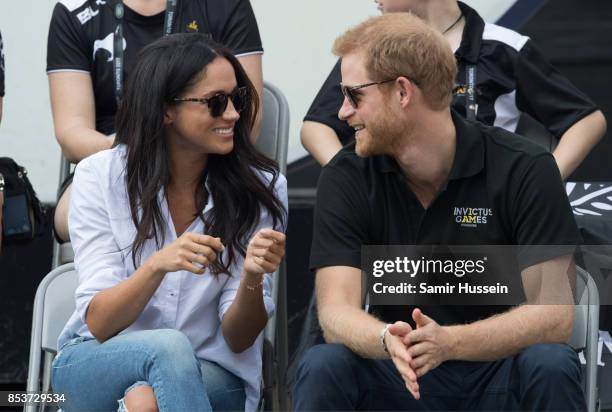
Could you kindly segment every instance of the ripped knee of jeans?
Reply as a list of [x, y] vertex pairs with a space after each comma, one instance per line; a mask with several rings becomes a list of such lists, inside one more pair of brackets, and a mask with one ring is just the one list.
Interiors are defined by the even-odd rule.
[[130, 391], [138, 387], [145, 386], [151, 386], [148, 382], [144, 381], [137, 381], [129, 387], [124, 391], [124, 397], [118, 400], [118, 407], [117, 411], [120, 412], [129, 412], [125, 404], [125, 398]]

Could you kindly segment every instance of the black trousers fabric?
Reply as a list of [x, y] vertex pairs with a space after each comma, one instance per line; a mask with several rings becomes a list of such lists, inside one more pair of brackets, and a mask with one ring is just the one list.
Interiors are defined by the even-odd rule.
[[527, 348], [515, 356], [493, 362], [446, 361], [419, 379], [421, 399], [417, 402], [407, 390], [403, 380], [391, 360], [363, 359], [341, 344], [323, 344], [312, 347], [305, 355], [298, 369], [293, 391], [293, 406], [296, 411], [331, 410], [341, 411], [352, 410], [467, 410], [490, 411], [508, 410], [555, 411], [586, 411], [585, 399], [580, 384], [580, 367], [577, 355], [569, 346], [560, 344], [539, 344]]

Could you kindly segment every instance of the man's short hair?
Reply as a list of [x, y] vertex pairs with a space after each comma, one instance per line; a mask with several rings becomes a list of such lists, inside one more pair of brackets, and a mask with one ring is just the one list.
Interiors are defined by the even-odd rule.
[[426, 102], [433, 110], [441, 110], [450, 105], [457, 69], [455, 58], [446, 39], [438, 32], [421, 19], [410, 13], [390, 13], [377, 17], [372, 17], [347, 31], [335, 40], [333, 52], [340, 57], [355, 52], [364, 52], [366, 61], [366, 69], [372, 81], [383, 81], [401, 76], [405, 76], [417, 83], [423, 94]]

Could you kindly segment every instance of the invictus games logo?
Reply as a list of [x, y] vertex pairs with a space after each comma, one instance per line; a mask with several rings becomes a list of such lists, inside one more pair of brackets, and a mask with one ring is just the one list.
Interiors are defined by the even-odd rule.
[[453, 213], [455, 222], [463, 227], [471, 227], [475, 228], [479, 225], [483, 225], [487, 224], [487, 219], [493, 216], [493, 212], [491, 208], [483, 208], [461, 207], [454, 207]]
[[196, 21], [194, 19], [192, 22], [187, 25], [187, 32], [197, 32], [199, 31], [199, 27]]

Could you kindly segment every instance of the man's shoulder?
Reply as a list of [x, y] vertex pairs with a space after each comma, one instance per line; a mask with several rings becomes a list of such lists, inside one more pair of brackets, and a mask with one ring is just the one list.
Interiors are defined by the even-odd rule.
[[355, 144], [353, 143], [346, 146], [333, 157], [323, 168], [318, 181], [318, 189], [328, 193], [334, 192], [335, 193], [341, 192], [365, 195], [374, 188], [386, 184], [386, 180], [383, 175], [383, 170], [390, 161], [384, 156], [377, 156], [361, 157], [355, 153]]
[[337, 174], [348, 176], [352, 181], [362, 176], [369, 176], [377, 172], [378, 166], [381, 156], [361, 157], [355, 151], [356, 142], [352, 142], [341, 149], [329, 162], [323, 169], [322, 175]]
[[352, 142], [345, 146], [339, 151], [336, 154], [329, 162], [325, 167], [336, 168], [343, 168], [347, 167], [351, 165], [359, 165], [363, 163], [361, 158], [355, 153], [355, 148], [356, 142]]

